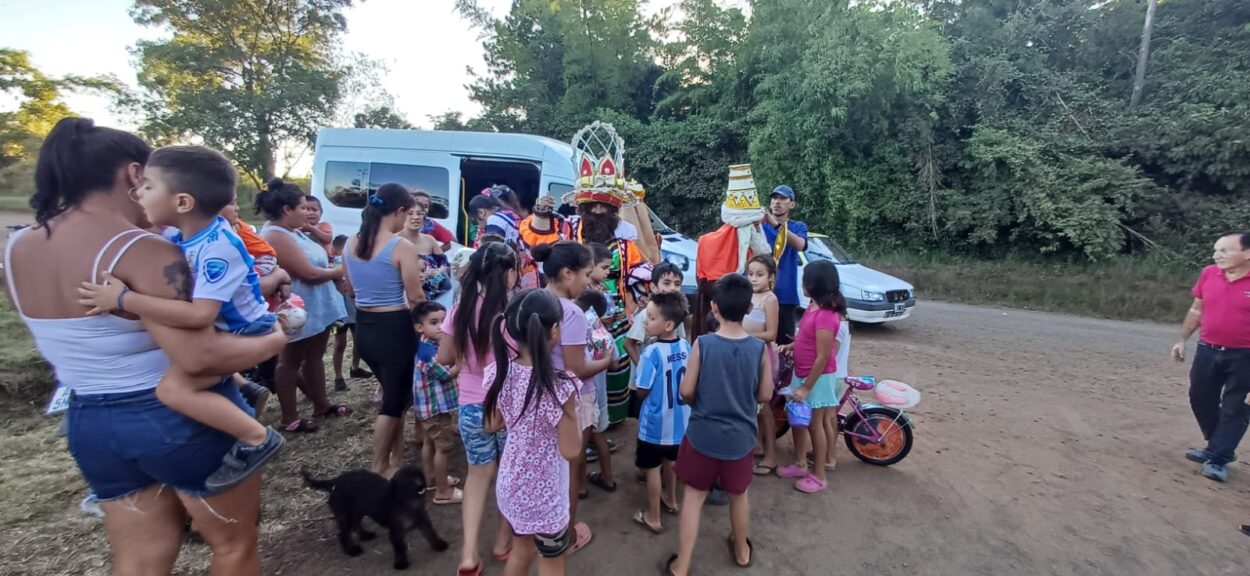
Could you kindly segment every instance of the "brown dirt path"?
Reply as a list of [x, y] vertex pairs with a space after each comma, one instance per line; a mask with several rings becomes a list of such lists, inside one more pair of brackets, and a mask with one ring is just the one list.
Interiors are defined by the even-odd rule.
[[[894, 468], [876, 468], [856, 462], [844, 451], [826, 494], [805, 497], [780, 478], [764, 478], [752, 487], [753, 537], [758, 552], [753, 574], [999, 575], [1244, 574], [1250, 539], [1237, 533], [1236, 524], [1250, 522], [1250, 471], [1242, 463], [1231, 466], [1232, 480], [1225, 486], [1203, 479], [1181, 453], [1200, 439], [1186, 402], [1186, 369], [1167, 358], [1175, 327], [923, 302], [910, 320], [893, 327], [855, 327], [851, 371], [909, 381], [926, 394], [914, 412], [917, 440], [913, 454]], [[294, 473], [303, 465], [321, 473], [365, 465], [369, 459], [370, 388], [360, 382], [346, 397], [358, 414], [330, 423], [318, 434], [291, 438], [286, 455], [268, 474], [261, 549], [265, 574], [373, 574], [390, 572], [390, 552], [384, 541], [369, 545], [363, 558], [347, 558], [338, 551], [323, 495], [301, 488]], [[594, 488], [580, 515], [596, 530], [596, 541], [569, 561], [569, 573], [626, 576], [658, 573], [661, 560], [676, 546], [675, 522], [664, 536], [651, 536], [628, 521], [645, 499], [643, 487], [632, 484], [632, 442], [615, 459], [620, 490], [610, 495]], [[76, 515], [79, 492], [32, 495], [64, 501], [62, 514], [1, 528], [0, 573], [51, 574], [72, 573], [103, 574], [108, 564], [99, 523]], [[411, 535], [415, 574], [452, 574], [460, 539], [459, 507], [435, 507], [433, 518], [453, 550], [433, 555], [417, 535]], [[695, 574], [734, 574], [723, 539], [729, 528], [726, 508], [705, 509]], [[200, 573], [208, 566], [203, 546], [187, 546], [178, 573]], [[622, 429], [613, 435], [624, 443], [631, 431]]]

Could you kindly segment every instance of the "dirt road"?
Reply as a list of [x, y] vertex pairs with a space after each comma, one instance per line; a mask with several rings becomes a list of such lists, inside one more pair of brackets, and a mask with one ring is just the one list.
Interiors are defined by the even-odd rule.
[[[1237, 533], [1236, 524], [1250, 522], [1250, 471], [1242, 463], [1231, 466], [1232, 480], [1224, 486], [1202, 478], [1181, 453], [1200, 439], [1186, 401], [1186, 369], [1166, 358], [1175, 328], [923, 302], [911, 320], [893, 327], [856, 326], [851, 356], [852, 371], [910, 381], [926, 395], [914, 412], [918, 440], [910, 458], [886, 470], [857, 463], [844, 451], [826, 494], [805, 497], [780, 478], [764, 478], [752, 486], [752, 536], [757, 552], [753, 574], [999, 575], [1247, 574], [1250, 539]], [[361, 383], [348, 396], [359, 412], [313, 435], [295, 437], [267, 479], [262, 548], [265, 574], [388, 574], [391, 554], [385, 543], [370, 544], [364, 557], [348, 559], [337, 550], [331, 521], [320, 494], [303, 489], [293, 475], [303, 465], [323, 473], [366, 464], [369, 451], [368, 389]], [[643, 488], [632, 483], [632, 443], [615, 458], [621, 490], [609, 495], [594, 488], [580, 515], [596, 530], [596, 541], [570, 560], [570, 573], [620, 576], [658, 573], [660, 561], [676, 546], [675, 520], [663, 536], [651, 536], [628, 521], [645, 500]], [[22, 570], [31, 573], [102, 573], [105, 563], [103, 536], [96, 522], [79, 517], [66, 494], [66, 513], [53, 524], [21, 526]], [[433, 518], [453, 550], [433, 555], [416, 534], [410, 537], [417, 574], [452, 574], [460, 540], [459, 507], [436, 507]], [[735, 574], [723, 540], [728, 530], [727, 508], [706, 509], [696, 559], [695, 574]], [[207, 553], [199, 546], [185, 548], [179, 572], [196, 573], [206, 568]], [[629, 431], [616, 431], [617, 440], [627, 440]]]

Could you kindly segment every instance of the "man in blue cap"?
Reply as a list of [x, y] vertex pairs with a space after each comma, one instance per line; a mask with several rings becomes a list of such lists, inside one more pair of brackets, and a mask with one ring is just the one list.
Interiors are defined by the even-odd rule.
[[795, 314], [799, 301], [798, 253], [806, 250], [807, 244], [808, 226], [803, 222], [790, 219], [790, 214], [796, 206], [796, 196], [794, 191], [789, 185], [779, 185], [770, 194], [769, 208], [765, 219], [761, 224], [767, 240], [772, 248], [772, 255], [777, 264], [777, 276], [774, 291], [778, 299], [779, 307], [778, 344], [788, 344], [792, 342], [795, 332]]

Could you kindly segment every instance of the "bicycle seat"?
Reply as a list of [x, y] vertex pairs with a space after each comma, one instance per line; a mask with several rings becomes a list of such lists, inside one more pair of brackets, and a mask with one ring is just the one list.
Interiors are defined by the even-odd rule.
[[848, 385], [857, 390], [865, 391], [874, 389], [877, 384], [875, 378], [868, 376], [863, 376], [859, 377], [848, 377], [843, 380]]

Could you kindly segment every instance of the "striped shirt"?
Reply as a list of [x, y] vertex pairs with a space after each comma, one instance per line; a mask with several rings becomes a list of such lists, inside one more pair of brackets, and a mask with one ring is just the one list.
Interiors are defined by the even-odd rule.
[[184, 239], [181, 232], [173, 233], [170, 239], [181, 249], [193, 274], [193, 298], [220, 301], [221, 307], [214, 326], [218, 329], [229, 332], [238, 332], [244, 330], [268, 313], [268, 305], [261, 292], [259, 275], [254, 270], [255, 263], [244, 242], [225, 219], [219, 216], [208, 226], [188, 239]]
[[684, 438], [691, 410], [681, 399], [680, 390], [691, 348], [688, 342], [680, 338], [669, 341], [658, 340], [643, 351], [639, 359], [639, 375], [636, 388], [649, 391], [641, 406], [638, 421], [638, 440], [664, 446], [679, 445]]

